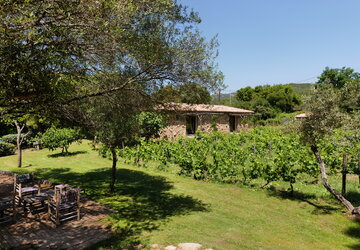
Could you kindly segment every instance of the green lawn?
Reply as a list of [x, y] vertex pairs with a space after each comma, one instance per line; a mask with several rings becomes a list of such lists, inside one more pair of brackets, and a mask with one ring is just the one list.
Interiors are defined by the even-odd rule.
[[[286, 192], [265, 190], [234, 185], [208, 183], [197, 181], [168, 172], [160, 172], [152, 168], [139, 168], [120, 162], [115, 195], [111, 195], [107, 192], [110, 173], [111, 161], [100, 157], [85, 142], [80, 145], [72, 145], [69, 149], [72, 155], [64, 157], [55, 152], [43, 151], [25, 151], [23, 160], [24, 166], [20, 172], [36, 172], [38, 176], [51, 180], [80, 186], [86, 189], [91, 198], [112, 207], [119, 212], [109, 219], [118, 233], [116, 237], [93, 247], [121, 248], [131, 244], [144, 244], [148, 246], [154, 243], [162, 245], [175, 244], [183, 242], [194, 242], [217, 249], [360, 249], [360, 222], [353, 220], [337, 205], [327, 198], [321, 187], [315, 186], [303, 188], [300, 184], [295, 186], [297, 193], [291, 198]], [[16, 156], [0, 157], [0, 169], [19, 172], [16, 167]], [[355, 180], [350, 185], [354, 190], [355, 186]]]

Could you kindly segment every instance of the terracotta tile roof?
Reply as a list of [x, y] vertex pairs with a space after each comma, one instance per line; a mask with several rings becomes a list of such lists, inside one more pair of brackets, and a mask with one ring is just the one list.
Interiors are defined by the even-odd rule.
[[172, 103], [166, 103], [162, 105], [159, 109], [170, 111], [192, 112], [217, 113], [224, 113], [243, 114], [252, 114], [255, 112], [253, 111], [231, 107], [223, 105], [198, 104], [177, 103], [170, 102]]

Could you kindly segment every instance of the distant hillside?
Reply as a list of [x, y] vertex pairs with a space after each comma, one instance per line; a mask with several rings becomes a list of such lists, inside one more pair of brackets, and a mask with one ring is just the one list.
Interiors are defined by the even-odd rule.
[[308, 95], [312, 93], [315, 85], [311, 83], [290, 83], [287, 85], [289, 85], [293, 88], [294, 92], [301, 96]]

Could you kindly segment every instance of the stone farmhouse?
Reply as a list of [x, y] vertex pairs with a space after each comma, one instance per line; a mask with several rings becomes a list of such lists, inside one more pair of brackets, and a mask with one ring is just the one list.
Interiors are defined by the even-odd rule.
[[160, 131], [160, 136], [170, 139], [174, 139], [180, 136], [191, 136], [198, 130], [205, 132], [211, 132], [216, 129], [223, 132], [231, 132], [238, 131], [242, 128], [241, 119], [246, 116], [253, 115], [253, 111], [242, 109], [221, 105], [197, 104], [175, 103], [167, 103], [158, 108], [168, 113], [168, 126]]

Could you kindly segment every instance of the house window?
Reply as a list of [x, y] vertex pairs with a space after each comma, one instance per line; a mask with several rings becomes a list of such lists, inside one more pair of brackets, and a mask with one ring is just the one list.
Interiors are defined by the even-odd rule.
[[231, 116], [230, 114], [229, 119], [229, 126], [230, 132], [232, 132], [236, 130], [236, 118], [235, 116]]
[[186, 134], [188, 135], [195, 134], [195, 132], [197, 128], [196, 120], [196, 116], [186, 116]]

